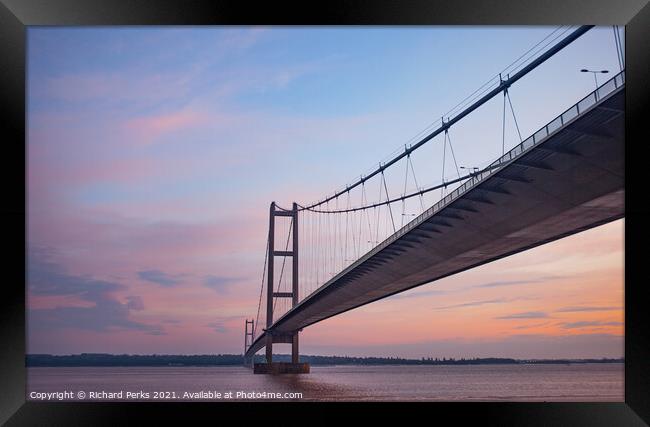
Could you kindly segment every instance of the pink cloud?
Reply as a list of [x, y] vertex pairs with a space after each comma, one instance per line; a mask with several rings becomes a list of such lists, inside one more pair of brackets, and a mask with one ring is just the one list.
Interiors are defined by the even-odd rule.
[[151, 143], [162, 136], [177, 131], [204, 124], [208, 122], [210, 117], [205, 113], [192, 110], [181, 110], [175, 112], [132, 119], [126, 122], [125, 127], [128, 131], [133, 132], [135, 137], [142, 143], [146, 144]]
[[[219, 304], [212, 307], [224, 307], [225, 300], [236, 301], [243, 295], [250, 295], [249, 300], [238, 302], [251, 307], [255, 304], [254, 294], [258, 285], [259, 262], [258, 254], [264, 252], [266, 225], [264, 213], [241, 214], [236, 217], [226, 217], [208, 222], [146, 221], [95, 209], [69, 210], [53, 211], [48, 218], [31, 215], [28, 228], [28, 246], [42, 245], [54, 248], [59, 252], [58, 261], [73, 273], [121, 281], [129, 286], [123, 292], [134, 292], [145, 297], [149, 291], [161, 296], [167, 294], [167, 290], [138, 279], [137, 272], [148, 270], [160, 270], [167, 274], [182, 278], [184, 299], [190, 298], [189, 288], [198, 291], [195, 301], [214, 301], [215, 291], [204, 285], [205, 277], [211, 275], [241, 278], [231, 290], [226, 298], [219, 298]], [[177, 305], [178, 289], [169, 289], [170, 308]], [[155, 304], [147, 307], [155, 308]]]

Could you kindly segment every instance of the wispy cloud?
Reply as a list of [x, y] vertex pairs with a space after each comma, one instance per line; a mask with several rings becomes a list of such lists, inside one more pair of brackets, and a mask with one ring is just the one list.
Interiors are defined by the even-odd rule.
[[181, 109], [181, 110], [152, 115], [145, 116], [132, 119], [126, 122], [125, 129], [139, 142], [145, 144], [151, 143], [163, 136], [174, 132], [204, 124], [210, 121], [210, 115], [204, 112], [188, 109]]
[[226, 293], [230, 285], [240, 281], [244, 279], [233, 277], [229, 277], [221, 276], [209, 275], [204, 278], [204, 286], [214, 290], [219, 293]]
[[559, 312], [589, 312], [608, 311], [621, 310], [623, 307], [611, 306], [572, 306], [570, 307], [564, 307], [554, 311]]
[[37, 248], [28, 252], [28, 288], [32, 296], [40, 296], [54, 295], [65, 296], [76, 296], [85, 301], [93, 304], [89, 306], [59, 306], [52, 308], [29, 309], [27, 315], [30, 329], [51, 330], [66, 328], [88, 330], [98, 332], [105, 332], [116, 329], [140, 330], [148, 334], [160, 335], [165, 333], [159, 325], [144, 324], [130, 319], [131, 310], [139, 311], [144, 309], [144, 304], [140, 296], [127, 296], [125, 303], [121, 302], [111, 294], [116, 291], [127, 289], [125, 285], [113, 282], [95, 279], [91, 277], [67, 274], [62, 266], [46, 258], [51, 252]]
[[215, 332], [220, 333], [226, 333], [227, 329], [224, 323], [219, 321], [215, 321], [217, 322], [212, 322], [206, 325], [208, 327], [212, 328]]
[[163, 103], [170, 103], [179, 98], [188, 94], [191, 88], [189, 84], [197, 71], [190, 69], [165, 74], [161, 73], [145, 73], [140, 70], [133, 70], [129, 73], [103, 72], [90, 72], [79, 74], [67, 74], [49, 78], [39, 83], [37, 94], [48, 98], [67, 102], [68, 107], [75, 105], [81, 106], [92, 100], [94, 108], [101, 107], [108, 107], [116, 110], [127, 103], [132, 106], [152, 108]]
[[521, 285], [523, 284], [536, 283], [539, 281], [537, 280], [515, 280], [511, 281], [497, 281], [481, 284], [470, 286], [473, 288], [490, 288], [506, 286]]
[[167, 274], [159, 270], [147, 270], [143, 271], [139, 271], [138, 276], [140, 279], [166, 287], [170, 287], [175, 286], [181, 283], [178, 276], [174, 275]]
[[569, 329], [586, 328], [608, 326], [618, 326], [623, 325], [623, 322], [617, 321], [606, 321], [608, 322], [600, 321], [579, 321], [575, 322], [562, 323], [561, 326], [565, 329]]
[[143, 310], [144, 310], [144, 304], [142, 298], [139, 296], [127, 296], [126, 299], [127, 299], [127, 303], [126, 304], [129, 309], [138, 311]]
[[29, 249], [28, 256], [28, 289], [32, 295], [65, 295], [76, 296], [86, 301], [97, 301], [106, 298], [110, 293], [121, 290], [125, 290], [127, 286], [114, 282], [97, 279], [87, 276], [70, 275], [65, 272], [62, 266], [50, 260], [55, 251], [41, 247], [34, 247]]
[[243, 320], [242, 316], [221, 316], [212, 321], [204, 326], [211, 328], [216, 332], [221, 334], [229, 332], [228, 323], [237, 320]]
[[532, 319], [547, 318], [548, 314], [544, 312], [538, 311], [532, 311], [526, 312], [516, 313], [509, 315], [497, 317], [494, 319], [501, 319], [505, 320], [512, 319]]
[[496, 299], [486, 300], [463, 303], [450, 305], [445, 306], [435, 307], [435, 309], [440, 310], [456, 308], [469, 307], [479, 306], [483, 305], [492, 304], [498, 304], [508, 302], [507, 298], [498, 298]]
[[495, 281], [471, 286], [471, 288], [492, 288], [506, 286], [522, 285], [526, 284], [539, 283], [545, 283], [550, 281], [562, 279], [567, 276], [562, 276], [558, 275], [556, 276], [546, 276], [538, 278], [532, 279], [513, 280], [505, 281]]
[[[119, 110], [126, 106], [154, 108], [164, 103], [174, 103], [183, 98], [194, 95], [214, 80], [216, 72], [232, 66], [232, 56], [240, 55], [260, 42], [268, 31], [263, 28], [223, 29], [215, 32], [215, 37], [191, 37], [189, 30], [167, 29], [156, 32], [148, 44], [143, 38], [136, 38], [128, 42], [124, 40], [114, 42], [107, 50], [106, 54], [114, 55], [126, 50], [132, 52], [142, 52], [135, 61], [115, 61], [113, 66], [100, 71], [90, 69], [65, 73], [57, 72], [46, 78], [34, 81], [32, 92], [34, 96], [66, 102], [68, 106], [75, 105], [81, 108], [88, 108], [88, 101], [92, 101], [94, 109], [98, 106], [113, 108]], [[182, 62], [175, 55], [180, 51], [188, 52], [189, 56]], [[151, 48], [156, 45], [164, 45], [165, 49], [161, 52]], [[104, 48], [100, 43], [94, 47], [100, 51]], [[174, 67], [164, 66], [173, 60]], [[258, 70], [262, 74], [267, 70]], [[209, 50], [208, 54], [195, 52], [205, 52]]]
[[443, 306], [435, 307], [433, 309], [440, 310], [457, 308], [472, 307], [486, 305], [490, 304], [494, 304], [509, 303], [514, 301], [536, 299], [533, 297], [523, 297], [506, 298], [502, 297], [493, 299], [485, 300], [473, 301], [469, 302]]
[[513, 329], [521, 330], [526, 329], [531, 329], [548, 325], [551, 322], [541, 322], [543, 323], [527, 324], [515, 326], [514, 325]]

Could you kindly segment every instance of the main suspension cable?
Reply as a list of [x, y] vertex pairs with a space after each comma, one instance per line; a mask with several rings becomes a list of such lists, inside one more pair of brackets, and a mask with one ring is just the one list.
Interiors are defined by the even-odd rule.
[[302, 209], [317, 213], [340, 213], [353, 212], [370, 209], [374, 209], [385, 205], [389, 205], [396, 202], [402, 201], [402, 200], [428, 193], [429, 192], [479, 175], [487, 171], [494, 169], [500, 168], [504, 165], [501, 163], [496, 163], [476, 172], [472, 172], [455, 179], [423, 189], [413, 192], [407, 195], [364, 206], [347, 209], [335, 210], [320, 210], [306, 207], [302, 207]]
[[344, 189], [337, 191], [332, 195], [322, 200], [303, 207], [301, 209], [313, 208], [324, 204], [351, 190], [366, 181], [377, 175], [420, 147], [433, 138], [453, 125], [501, 92], [505, 89], [510, 86], [575, 40], [591, 29], [594, 25], [585, 25], [581, 26], [559, 42], [524, 66], [512, 76], [508, 75], [507, 80], [502, 80], [498, 86], [493, 89], [469, 106], [451, 118], [438, 128], [424, 137], [416, 143], [411, 145], [405, 150], [387, 162], [380, 163], [379, 167], [375, 169], [367, 175], [361, 177], [352, 184], [348, 185]]

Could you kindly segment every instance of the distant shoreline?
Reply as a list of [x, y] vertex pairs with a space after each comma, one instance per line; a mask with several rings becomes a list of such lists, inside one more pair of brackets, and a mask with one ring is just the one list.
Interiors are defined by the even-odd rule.
[[[162, 367], [169, 366], [173, 367], [184, 366], [243, 366], [243, 356], [239, 354], [195, 355], [121, 355], [90, 353], [83, 353], [74, 355], [62, 355], [36, 354], [26, 355], [26, 367]], [[375, 366], [390, 365], [416, 366], [421, 365], [488, 365], [563, 364], [608, 363], [624, 363], [624, 358], [576, 359], [525, 359], [503, 358], [462, 358], [458, 359], [450, 358], [437, 358], [433, 357], [413, 359], [386, 357], [358, 357], [305, 355], [301, 357], [301, 362], [307, 362], [314, 366], [355, 365]], [[274, 361], [283, 362], [290, 361], [290, 355], [273, 355]], [[264, 357], [260, 355], [255, 357], [255, 363], [264, 363]]]

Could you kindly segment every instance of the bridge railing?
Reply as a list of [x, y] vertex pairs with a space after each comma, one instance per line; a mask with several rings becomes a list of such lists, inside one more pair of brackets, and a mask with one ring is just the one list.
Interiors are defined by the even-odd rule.
[[623, 70], [583, 98], [536, 132], [503, 155], [481, 171], [467, 180], [454, 190], [376, 246], [301, 300], [302, 302], [334, 282], [413, 229], [471, 189], [513, 161], [525, 152], [536, 146], [558, 130], [584, 113], [601, 100], [625, 84], [625, 71]]
[[[457, 188], [413, 220], [395, 234], [385, 241], [390, 243], [421, 223], [425, 219], [440, 210], [485, 179], [495, 173], [515, 159], [541, 142], [594, 105], [602, 99], [624, 85], [625, 81], [625, 71], [622, 71], [613, 77], [536, 132], [489, 165], [480, 173], [470, 178]], [[395, 235], [395, 239], [388, 242]]]

